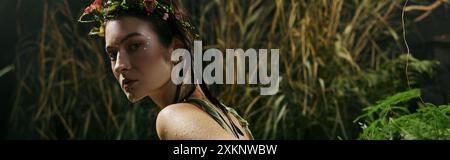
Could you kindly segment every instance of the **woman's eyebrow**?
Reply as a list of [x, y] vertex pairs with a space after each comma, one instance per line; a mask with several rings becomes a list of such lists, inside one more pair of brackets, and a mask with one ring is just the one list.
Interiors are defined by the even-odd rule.
[[[126, 40], [135, 36], [143, 36], [143, 35], [137, 32], [133, 32], [133, 33], [128, 34], [120, 41], [119, 45], [126, 41]], [[112, 47], [109, 46], [108, 45], [105, 49], [105, 50], [109, 50], [107, 49]]]
[[131, 33], [125, 36], [120, 42], [120, 44], [121, 44], [128, 39], [133, 37], [136, 36], [143, 36], [143, 35], [137, 32], [132, 32], [134, 33]]

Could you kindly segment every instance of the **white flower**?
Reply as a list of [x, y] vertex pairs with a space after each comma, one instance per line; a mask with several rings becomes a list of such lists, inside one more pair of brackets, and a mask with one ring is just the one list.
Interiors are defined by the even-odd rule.
[[169, 18], [169, 14], [168, 13], [164, 13], [163, 18], [161, 19], [166, 20]]
[[358, 123], [362, 129], [368, 128], [367, 127], [367, 125], [363, 123], [359, 122]]

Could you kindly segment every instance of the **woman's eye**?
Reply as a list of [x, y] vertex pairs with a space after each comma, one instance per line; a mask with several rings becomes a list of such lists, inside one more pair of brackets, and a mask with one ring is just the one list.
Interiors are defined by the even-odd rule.
[[116, 59], [116, 57], [117, 53], [108, 53], [109, 57], [111, 61], [115, 61]]
[[139, 43], [135, 43], [128, 46], [128, 51], [132, 51], [131, 52], [138, 50], [141, 44]]

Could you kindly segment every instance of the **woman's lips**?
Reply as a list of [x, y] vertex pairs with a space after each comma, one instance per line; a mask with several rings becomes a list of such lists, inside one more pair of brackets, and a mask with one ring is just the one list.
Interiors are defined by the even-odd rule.
[[128, 92], [131, 86], [136, 82], [138, 81], [136, 80], [123, 80], [123, 82], [122, 82], [124, 90]]

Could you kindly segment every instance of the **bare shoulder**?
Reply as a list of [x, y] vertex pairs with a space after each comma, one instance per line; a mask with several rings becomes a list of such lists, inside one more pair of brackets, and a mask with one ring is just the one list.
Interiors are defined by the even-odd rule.
[[196, 106], [192, 104], [186, 103], [176, 103], [178, 104], [173, 104], [166, 107], [160, 111], [157, 117], [156, 124], [157, 132], [160, 139], [169, 140], [176, 140], [199, 139], [236, 139], [230, 135], [205, 112]]

